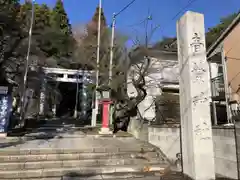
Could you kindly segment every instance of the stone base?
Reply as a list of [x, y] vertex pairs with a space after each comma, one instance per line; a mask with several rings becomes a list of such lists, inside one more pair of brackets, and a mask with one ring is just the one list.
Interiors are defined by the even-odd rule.
[[100, 129], [99, 134], [104, 135], [114, 134], [113, 133], [109, 128], [101, 128], [101, 131]]
[[7, 133], [0, 133], [0, 138], [6, 138], [7, 137]]

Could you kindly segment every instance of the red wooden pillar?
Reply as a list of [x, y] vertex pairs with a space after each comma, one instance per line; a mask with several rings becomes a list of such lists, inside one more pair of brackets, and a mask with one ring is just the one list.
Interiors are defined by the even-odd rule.
[[112, 130], [111, 132], [109, 126], [109, 122], [110, 104], [113, 102], [109, 99], [104, 99], [101, 101], [99, 102], [101, 103], [103, 107], [102, 118], [102, 127], [99, 133], [100, 134], [112, 134]]

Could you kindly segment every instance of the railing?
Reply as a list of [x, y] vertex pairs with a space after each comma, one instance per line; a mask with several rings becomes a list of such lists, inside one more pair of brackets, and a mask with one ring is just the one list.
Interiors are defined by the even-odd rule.
[[211, 79], [212, 95], [212, 97], [225, 97], [225, 92], [224, 83], [224, 79], [223, 75], [219, 75], [221, 76], [218, 76], [214, 78]]

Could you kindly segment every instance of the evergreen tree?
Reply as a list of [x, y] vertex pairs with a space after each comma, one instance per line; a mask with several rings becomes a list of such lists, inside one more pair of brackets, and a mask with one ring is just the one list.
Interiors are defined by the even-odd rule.
[[[206, 46], [207, 48], [211, 46], [217, 39], [231, 23], [236, 17], [240, 11], [238, 13], [234, 13], [229, 15], [225, 17], [220, 19], [220, 23], [213, 27], [208, 29], [208, 31], [206, 34]], [[157, 42], [153, 47], [153, 48], [160, 49], [166, 49], [176, 51], [177, 49], [177, 38], [175, 37], [164, 37], [161, 41]]]
[[52, 15], [52, 23], [51, 21], [53, 28], [58, 29], [60, 29], [60, 31], [67, 35], [68, 35], [72, 34], [71, 25], [69, 24], [69, 20], [66, 13], [63, 5], [63, 1], [61, 0], [57, 0], [55, 7], [53, 8]]
[[[20, 23], [20, 27], [23, 32], [27, 33], [29, 30], [31, 19], [32, 3], [31, 1], [25, 1], [25, 3], [20, 6], [20, 9], [18, 13], [18, 20]], [[35, 5], [35, 9], [38, 8], [38, 5]], [[35, 27], [35, 22], [34, 25], [33, 27]]]
[[9, 57], [11, 57], [15, 48], [17, 47], [21, 39], [19, 24], [17, 21], [17, 13], [19, 9], [20, 5], [18, 0], [14, 0], [8, 1], [4, 0], [0, 0], [0, 70], [1, 68], [0, 75], [0, 83], [2, 84], [6, 83], [5, 67], [4, 66]]
[[[98, 27], [98, 21], [99, 11], [99, 7], [97, 7], [91, 21], [88, 23], [87, 28], [87, 35], [84, 39], [82, 44], [83, 44], [84, 53], [85, 57], [84, 61], [90, 62], [89, 61], [89, 60], [92, 62], [87, 64], [92, 68], [96, 68], [97, 48]], [[100, 59], [103, 63], [103, 59], [107, 59], [106, 55], [108, 55], [109, 47], [109, 39], [110, 35], [108, 29], [107, 30], [106, 20], [103, 9], [101, 9], [101, 32], [100, 37], [101, 35], [100, 55]]]
[[[98, 29], [99, 7], [97, 7], [95, 12], [90, 22], [87, 27], [87, 35], [83, 40], [83, 42], [81, 42], [81, 51], [79, 51], [80, 56], [82, 65], [86, 65], [91, 68], [96, 69], [97, 67], [97, 45]], [[99, 84], [101, 85], [105, 85], [108, 83], [109, 75], [109, 68], [110, 52], [111, 32], [110, 28], [107, 27], [107, 24], [103, 9], [102, 8], [101, 15], [101, 32], [100, 36], [101, 42], [100, 46], [99, 69], [101, 76], [99, 80]], [[124, 51], [124, 44], [126, 40], [123, 36], [119, 34], [115, 34], [115, 46], [113, 50], [114, 51], [113, 64], [113, 77], [116, 81], [113, 84], [114, 88], [118, 86], [119, 82], [123, 83], [123, 79], [120, 74], [120, 68], [122, 68], [120, 65], [120, 61], [123, 60], [123, 56], [126, 55]]]
[[19, 31], [19, 24], [16, 20], [17, 14], [19, 10], [20, 5], [18, 0], [14, 0], [8, 1], [4, 0], [0, 0], [0, 40], [1, 40], [5, 39], [2, 37], [7, 34], [12, 33], [16, 34], [16, 31]]
[[47, 28], [50, 28], [51, 24], [50, 23], [51, 11], [47, 5], [45, 4], [40, 5], [42, 6], [37, 6], [35, 9], [35, 24], [34, 28], [37, 30], [43, 30]]
[[225, 17], [220, 19], [220, 23], [214, 27], [210, 28], [209, 29], [207, 33], [206, 34], [206, 46], [208, 47], [214, 43], [224, 30], [227, 29], [227, 28], [236, 17], [240, 11], [238, 13], [234, 13]]
[[[88, 26], [88, 30], [87, 28], [88, 33], [93, 33], [91, 34], [97, 35], [98, 30], [98, 26], [99, 12], [99, 7], [97, 7], [91, 21]], [[107, 27], [107, 24], [103, 9], [101, 9], [101, 30]]]

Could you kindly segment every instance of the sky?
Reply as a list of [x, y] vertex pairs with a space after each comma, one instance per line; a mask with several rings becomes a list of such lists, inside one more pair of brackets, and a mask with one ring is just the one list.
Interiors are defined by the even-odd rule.
[[[240, 0], [195, 0], [190, 6], [185, 9], [183, 8], [192, 0], [136, 0], [130, 7], [123, 12], [117, 16], [116, 22], [116, 26], [117, 30], [124, 33], [129, 34], [134, 38], [133, 36], [142, 37], [145, 31], [144, 23], [140, 23], [149, 15], [153, 16], [151, 22], [149, 20], [149, 28], [152, 23], [152, 27], [159, 26], [159, 27], [155, 32], [152, 37], [152, 42], [159, 41], [163, 37], [172, 37], [176, 35], [176, 21], [188, 10], [203, 13], [205, 17], [205, 30], [219, 23], [220, 18], [228, 15], [232, 13], [240, 10]], [[81, 25], [85, 24], [90, 21], [94, 13], [99, 2], [99, 0], [63, 0], [65, 9], [67, 11], [70, 21], [71, 25]], [[112, 21], [112, 16], [114, 12], [117, 13], [132, 0], [102, 0], [104, 13], [107, 19], [107, 23], [110, 25]], [[35, 0], [38, 4], [45, 3], [52, 7], [53, 7], [56, 1], [57, 0]], [[180, 13], [178, 12], [184, 10]]]

